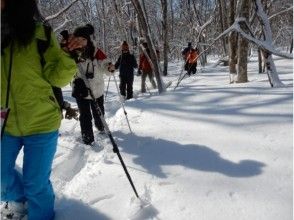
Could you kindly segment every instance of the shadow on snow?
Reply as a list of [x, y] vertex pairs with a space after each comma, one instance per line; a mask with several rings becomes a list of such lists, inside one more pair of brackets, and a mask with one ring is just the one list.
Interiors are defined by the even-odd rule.
[[194, 144], [182, 145], [176, 142], [160, 139], [155, 139], [151, 137], [142, 137], [134, 135], [126, 134], [119, 132], [115, 132], [114, 136], [120, 138], [117, 141], [118, 146], [122, 147], [124, 152], [129, 154], [136, 155], [134, 162], [142, 167], [152, 174], [162, 178], [166, 178], [167, 174], [163, 172], [161, 166], [168, 165], [180, 165], [184, 167], [207, 172], [216, 172], [231, 177], [249, 177], [258, 175], [262, 173], [262, 168], [266, 165], [263, 163], [258, 161], [246, 159], [236, 163], [223, 158], [221, 156], [218, 152], [212, 150], [208, 147]]

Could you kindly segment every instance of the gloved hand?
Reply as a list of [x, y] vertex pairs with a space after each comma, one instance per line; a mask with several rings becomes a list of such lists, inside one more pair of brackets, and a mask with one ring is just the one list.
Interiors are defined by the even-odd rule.
[[75, 118], [73, 119], [78, 120], [78, 109], [74, 109], [74, 108], [69, 107], [64, 110], [66, 110], [65, 117], [65, 118], [71, 120], [69, 119]]
[[111, 63], [109, 63], [108, 66], [108, 71], [112, 73], [114, 73], [115, 69], [115, 66]]
[[142, 75], [142, 71], [139, 69], [138, 68], [137, 75], [137, 76], [141, 76]]

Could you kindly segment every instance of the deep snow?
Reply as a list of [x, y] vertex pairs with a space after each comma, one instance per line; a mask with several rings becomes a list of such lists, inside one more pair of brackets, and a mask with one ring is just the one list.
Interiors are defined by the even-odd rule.
[[[241, 84], [229, 84], [228, 68], [221, 66], [214, 67], [212, 61], [206, 68], [198, 67], [198, 74], [184, 79], [175, 91], [174, 87], [181, 71], [182, 62], [169, 64], [169, 76], [162, 79], [166, 82], [172, 80], [173, 84], [165, 94], [159, 95], [155, 89], [140, 95], [140, 77], [135, 77], [134, 88], [137, 97], [124, 103], [133, 133], [129, 131], [124, 113], [121, 107], [113, 78], [111, 78], [105, 105], [106, 109], [106, 119], [138, 192], [142, 200], [137, 200], [108, 138], [95, 131], [96, 145], [92, 147], [81, 144], [79, 122], [63, 119], [60, 131], [61, 135], [59, 141], [51, 178], [56, 192], [56, 220], [119, 220], [123, 219], [198, 220], [291, 220], [293, 216], [293, 192], [292, 188], [293, 178], [293, 61], [276, 58], [277, 69], [286, 88], [270, 88], [266, 74], [258, 74], [256, 58], [252, 57], [249, 66], [249, 82]], [[75, 105], [75, 100], [70, 96], [71, 90], [69, 86], [64, 89], [65, 99]], [[108, 78], [106, 76], [105, 81], [107, 87]], [[147, 78], [147, 83], [150, 89], [150, 83]], [[21, 163], [21, 155], [17, 163]]]

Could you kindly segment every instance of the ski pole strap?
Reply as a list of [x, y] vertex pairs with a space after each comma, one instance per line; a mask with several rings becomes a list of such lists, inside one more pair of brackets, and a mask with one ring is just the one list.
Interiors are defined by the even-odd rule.
[[9, 64], [8, 77], [7, 84], [6, 97], [5, 108], [8, 108], [9, 102], [10, 86], [12, 71], [12, 67], [13, 51], [13, 42], [12, 40], [10, 47], [10, 57]]

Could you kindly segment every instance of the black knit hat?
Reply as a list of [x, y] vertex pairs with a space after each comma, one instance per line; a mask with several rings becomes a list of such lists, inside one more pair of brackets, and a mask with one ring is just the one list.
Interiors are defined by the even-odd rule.
[[74, 32], [74, 36], [78, 37], [82, 37], [86, 39], [90, 39], [90, 35], [94, 34], [94, 28], [91, 24], [87, 24], [87, 25], [76, 28]]

